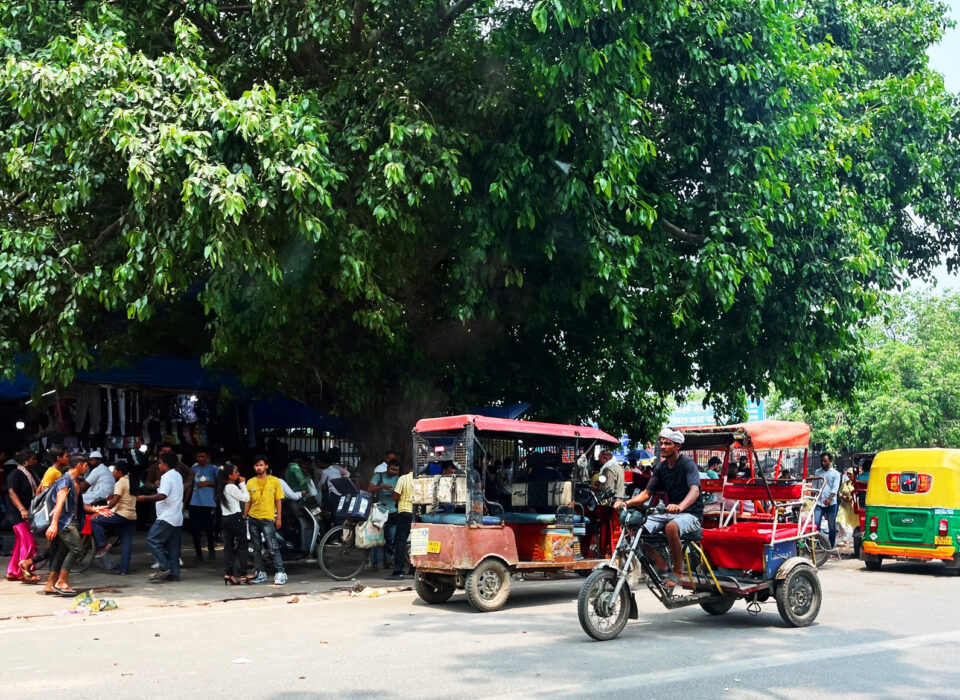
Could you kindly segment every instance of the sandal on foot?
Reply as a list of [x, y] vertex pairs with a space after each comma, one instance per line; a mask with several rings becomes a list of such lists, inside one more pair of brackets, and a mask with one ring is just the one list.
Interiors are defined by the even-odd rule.
[[54, 590], [60, 595], [66, 597], [72, 597], [78, 594], [79, 592], [69, 586], [69, 585], [64, 587], [54, 586]]
[[665, 579], [662, 584], [664, 589], [666, 589], [667, 592], [672, 594], [673, 591], [680, 586], [679, 580], [676, 574], [670, 572], [666, 574]]

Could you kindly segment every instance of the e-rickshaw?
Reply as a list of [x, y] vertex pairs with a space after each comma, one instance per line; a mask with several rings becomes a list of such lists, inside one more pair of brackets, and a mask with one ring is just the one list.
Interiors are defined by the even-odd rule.
[[[616, 511], [598, 506], [595, 493], [576, 461], [583, 452], [589, 455], [601, 446], [614, 447], [620, 443], [613, 436], [591, 427], [554, 424], [466, 415], [419, 420], [413, 432], [414, 452], [413, 498], [416, 512], [410, 538], [412, 563], [416, 569], [415, 588], [425, 603], [445, 603], [456, 589], [464, 589], [472, 606], [482, 612], [498, 610], [509, 598], [512, 575], [538, 573], [554, 578], [565, 572], [587, 573], [610, 555], [620, 533]], [[485, 497], [483, 485], [488, 483], [488, 471], [496, 461], [510, 458], [514, 463], [509, 497], [496, 500]], [[596, 559], [586, 556], [590, 538], [606, 528], [608, 535], [597, 540], [609, 543]]]
[[[783, 621], [792, 626], [807, 626], [815, 620], [821, 606], [821, 590], [816, 570], [817, 548], [812, 542], [820, 536], [813, 526], [813, 509], [823, 487], [822, 480], [792, 479], [768, 479], [764, 469], [757, 469], [757, 477], [739, 481], [723, 478], [720, 493], [726, 504], [753, 501], [768, 504], [761, 517], [744, 517], [736, 507], [723, 511], [714, 526], [681, 537], [684, 574], [679, 587], [668, 588], [665, 574], [655, 567], [647, 548], [658, 549], [665, 562], [670, 559], [664, 534], [650, 535], [643, 526], [650, 512], [663, 511], [664, 503], [645, 510], [624, 510], [621, 516], [622, 533], [613, 556], [590, 575], [581, 590], [577, 608], [582, 629], [599, 641], [615, 638], [630, 620], [638, 617], [637, 601], [631, 590], [641, 581], [668, 610], [698, 604], [709, 614], [718, 615], [728, 612], [737, 600], [746, 600], [748, 613], [759, 614], [761, 603], [774, 598]], [[810, 433], [806, 424], [791, 424], [776, 432], [770, 424], [754, 430], [753, 424], [730, 426], [704, 426], [684, 429], [684, 451], [728, 451], [736, 443], [758, 450], [771, 449], [773, 437], [781, 448], [802, 446]]]
[[878, 453], [872, 462], [866, 496], [865, 529], [860, 556], [869, 570], [879, 570], [884, 559], [942, 561], [947, 567], [960, 573], [960, 456], [959, 449], [899, 449]]

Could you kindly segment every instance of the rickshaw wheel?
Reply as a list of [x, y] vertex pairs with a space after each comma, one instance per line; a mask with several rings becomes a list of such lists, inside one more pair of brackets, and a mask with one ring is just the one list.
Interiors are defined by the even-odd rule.
[[453, 594], [456, 589], [454, 583], [442, 577], [418, 572], [415, 577], [415, 589], [419, 597], [425, 602], [429, 604], [438, 604], [446, 602]]
[[509, 596], [511, 586], [509, 572], [507, 568], [500, 560], [489, 558], [484, 560], [467, 575], [464, 587], [469, 601], [474, 608], [481, 612], [490, 612], [500, 609], [505, 603]]
[[822, 591], [816, 572], [811, 566], [799, 565], [788, 572], [784, 580], [778, 583], [775, 594], [779, 613], [784, 621], [791, 627], [801, 627], [810, 625], [818, 615], [822, 600]]
[[732, 608], [736, 600], [733, 596], [726, 596], [725, 597], [704, 601], [700, 603], [700, 607], [709, 614], [715, 616], [719, 616], [724, 614]]
[[578, 615], [581, 626], [588, 635], [599, 641], [607, 641], [619, 635], [626, 625], [629, 617], [631, 606], [629, 586], [623, 585], [616, 600], [611, 597], [617, 582], [617, 573], [609, 569], [596, 569], [590, 575], [581, 588], [578, 600]]
[[874, 558], [864, 559], [864, 563], [867, 570], [872, 571], [880, 571], [882, 563], [882, 558], [878, 556]]

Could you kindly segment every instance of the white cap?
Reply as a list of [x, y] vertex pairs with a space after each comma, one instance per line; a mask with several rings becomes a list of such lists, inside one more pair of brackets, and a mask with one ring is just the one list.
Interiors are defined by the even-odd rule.
[[88, 458], [93, 459], [91, 458], [103, 459], [103, 456], [99, 449], [98, 449], [89, 453]]
[[659, 437], [669, 440], [679, 445], [683, 444], [685, 439], [684, 435], [679, 431], [671, 429], [667, 427], [660, 432]]

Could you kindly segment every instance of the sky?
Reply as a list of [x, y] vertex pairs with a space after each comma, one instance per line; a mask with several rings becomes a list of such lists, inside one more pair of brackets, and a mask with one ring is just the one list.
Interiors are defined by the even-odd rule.
[[[944, 75], [946, 89], [960, 93], [960, 26], [957, 26], [947, 31], [942, 41], [937, 45], [931, 48], [928, 53], [931, 67]], [[956, 274], [948, 274], [945, 266], [941, 266], [936, 272], [936, 289], [941, 290], [947, 290], [960, 291], [960, 277]], [[955, 22], [960, 25], [960, 0], [945, 0], [946, 4], [951, 6], [951, 15]], [[913, 286], [918, 289], [927, 286], [919, 283]]]

